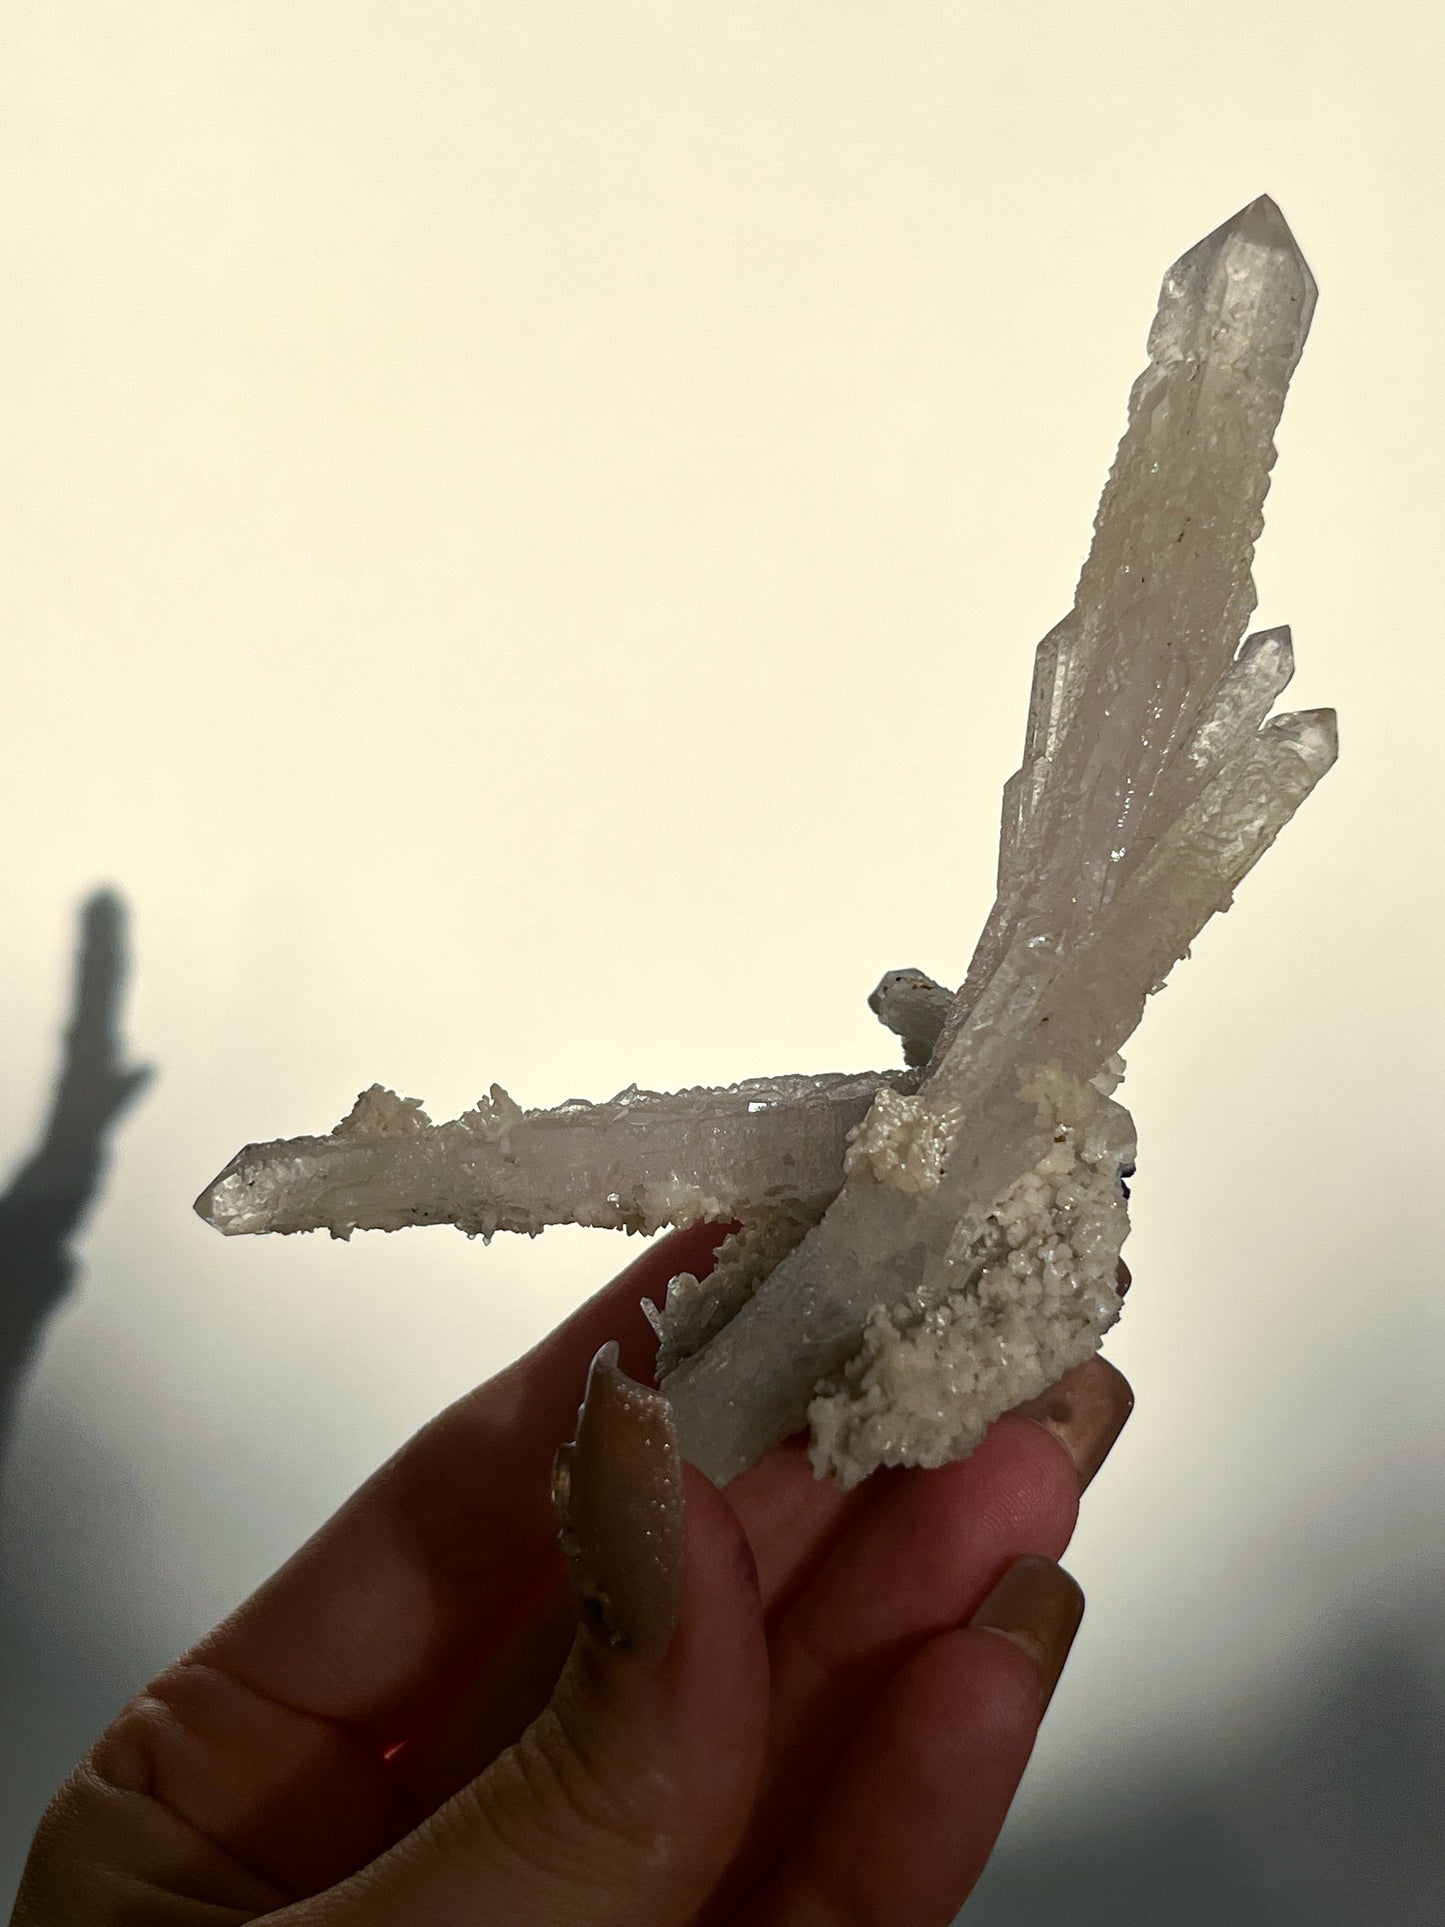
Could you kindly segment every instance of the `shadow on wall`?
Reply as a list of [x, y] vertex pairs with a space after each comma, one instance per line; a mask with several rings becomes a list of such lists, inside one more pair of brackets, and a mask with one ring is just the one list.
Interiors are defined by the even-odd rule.
[[1267, 1736], [1211, 1760], [1207, 1775], [1182, 1770], [1173, 1784], [1154, 1782], [1126, 1817], [1114, 1812], [1101, 1824], [1088, 1813], [1086, 1791], [1055, 1828], [1008, 1836], [958, 1927], [1303, 1927], [1436, 1927], [1445, 1894], [1445, 1616], [1434, 1588], [1426, 1598], [1405, 1601], [1350, 1631], [1307, 1690], [1282, 1691], [1280, 1712]]
[[74, 1002], [48, 1122], [39, 1145], [0, 1198], [0, 1467], [9, 1441], [20, 1391], [50, 1317], [72, 1289], [76, 1269], [70, 1246], [100, 1188], [109, 1133], [152, 1076], [150, 1067], [124, 1067], [116, 1017], [126, 975], [124, 905], [115, 893], [102, 890], [82, 906]]

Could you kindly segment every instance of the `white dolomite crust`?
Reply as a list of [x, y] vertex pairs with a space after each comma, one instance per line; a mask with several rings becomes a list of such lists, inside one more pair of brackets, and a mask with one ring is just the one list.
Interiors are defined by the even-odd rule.
[[1169, 269], [1072, 609], [1038, 644], [1021, 765], [1004, 787], [996, 899], [956, 995], [916, 970], [889, 971], [868, 1002], [904, 1046], [905, 1072], [754, 1080], [726, 1091], [624, 1092], [609, 1103], [525, 1112], [499, 1088], [452, 1124], [431, 1125], [417, 1103], [372, 1086], [333, 1135], [248, 1146], [200, 1197], [198, 1211], [225, 1232], [350, 1230], [449, 1221], [473, 1236], [567, 1221], [645, 1231], [702, 1218], [742, 1220], [709, 1279], [677, 1278], [658, 1312], [659, 1366], [686, 1456], [720, 1484], [808, 1422], [815, 1466], [851, 1485], [877, 1465], [937, 1464], [970, 1451], [992, 1419], [1092, 1353], [1119, 1310], [1114, 1284], [1135, 1151], [1130, 1117], [1110, 1096], [1146, 1001], [1278, 834], [1337, 754], [1333, 712], [1268, 713], [1294, 670], [1288, 630], [1243, 634], [1255, 601], [1250, 569], [1274, 456], [1273, 435], [1314, 308], [1314, 281], [1277, 207], [1262, 196]]
[[482, 1140], [507, 1147], [512, 1129], [524, 1119], [525, 1114], [522, 1108], [501, 1085], [494, 1082], [487, 1093], [475, 1106], [461, 1114], [457, 1122]]
[[946, 1160], [962, 1123], [962, 1114], [956, 1105], [933, 1106], [912, 1094], [881, 1090], [866, 1118], [854, 1130], [844, 1162], [845, 1175], [864, 1174], [878, 1182], [891, 1184], [901, 1192], [921, 1194], [938, 1190]]
[[768, 1207], [752, 1215], [718, 1246], [712, 1270], [704, 1281], [686, 1272], [671, 1279], [662, 1310], [645, 1299], [642, 1306], [659, 1337], [656, 1370], [661, 1379], [704, 1346], [737, 1312], [768, 1275], [818, 1222], [832, 1197], [832, 1192], [810, 1199], [802, 1198]]
[[358, 1095], [351, 1110], [335, 1128], [334, 1136], [341, 1139], [373, 1140], [382, 1138], [414, 1136], [428, 1127], [431, 1122], [418, 1099], [404, 1098], [379, 1084], [373, 1084]]
[[1128, 1112], [1098, 1099], [1072, 1108], [1075, 1123], [1057, 1126], [1042, 1158], [1006, 1190], [957, 1266], [963, 1280], [938, 1303], [921, 1291], [870, 1313], [860, 1348], [837, 1379], [821, 1383], [808, 1408], [814, 1468], [851, 1487], [879, 1465], [935, 1466], [968, 1455], [1000, 1412], [1040, 1392], [1093, 1353], [1120, 1311], [1115, 1271], [1129, 1221], [1118, 1172], [1133, 1159]]

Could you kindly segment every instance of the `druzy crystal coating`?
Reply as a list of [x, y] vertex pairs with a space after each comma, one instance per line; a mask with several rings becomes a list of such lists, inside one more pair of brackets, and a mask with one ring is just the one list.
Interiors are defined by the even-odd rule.
[[415, 1104], [373, 1087], [333, 1135], [247, 1146], [197, 1201], [200, 1214], [226, 1232], [380, 1228], [448, 1220], [473, 1235], [571, 1222], [646, 1230], [703, 1218], [740, 1221], [712, 1278], [676, 1280], [659, 1312], [659, 1366], [686, 1456], [718, 1482], [734, 1476], [777, 1440], [810, 1424], [815, 1466], [851, 1484], [880, 1464], [937, 1464], [970, 1452], [992, 1420], [1092, 1353], [1119, 1310], [1113, 1275], [1129, 1221], [1121, 1177], [1135, 1161], [1133, 1122], [1111, 1095], [1145, 1004], [1336, 757], [1332, 711], [1269, 715], [1293, 668], [1287, 630], [1244, 634], [1255, 601], [1251, 569], [1285, 393], [1311, 323], [1315, 283], [1276, 205], [1260, 197], [1169, 269], [1071, 612], [1038, 644], [1021, 767], [1004, 787], [996, 901], [956, 995], [915, 970], [890, 972], [869, 999], [907, 1058], [903, 1071], [753, 1080], [725, 1091], [625, 1092], [609, 1103], [526, 1113], [498, 1088], [460, 1120], [433, 1126]]

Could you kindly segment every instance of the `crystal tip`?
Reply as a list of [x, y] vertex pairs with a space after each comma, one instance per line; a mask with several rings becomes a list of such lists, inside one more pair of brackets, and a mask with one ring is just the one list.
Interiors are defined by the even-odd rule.
[[1304, 275], [1308, 276], [1308, 268], [1301, 250], [1281, 210], [1269, 195], [1260, 195], [1220, 225], [1189, 250], [1176, 265], [1175, 273], [1189, 265], [1215, 261], [1241, 243], [1287, 257]]
[[1265, 193], [1242, 208], [1218, 231], [1220, 235], [1246, 240], [1258, 246], [1277, 248], [1300, 256], [1301, 251], [1277, 203]]
[[[1199, 241], [1175, 262], [1165, 276], [1150, 342], [1151, 356], [1161, 360], [1229, 352], [1268, 347], [1285, 350], [1292, 364], [1304, 343], [1317, 294], [1312, 274], [1279, 207], [1268, 195], [1260, 195]], [[1261, 308], [1236, 299], [1241, 281], [1259, 293], [1271, 290]], [[1232, 317], [1221, 335], [1220, 321]]]
[[1336, 712], [1329, 707], [1283, 714], [1270, 719], [1263, 727], [1263, 733], [1288, 743], [1305, 763], [1315, 781], [1333, 765], [1338, 755], [1338, 728]]
[[1331, 707], [1300, 712], [1302, 747], [1324, 768], [1331, 766], [1337, 758], [1339, 745], [1337, 712]]

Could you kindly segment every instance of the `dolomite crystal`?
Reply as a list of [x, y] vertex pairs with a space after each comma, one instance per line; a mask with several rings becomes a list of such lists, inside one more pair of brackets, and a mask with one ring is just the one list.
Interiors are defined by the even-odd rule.
[[1111, 1095], [1144, 1005], [1335, 758], [1333, 713], [1268, 714], [1293, 671], [1287, 630], [1241, 638], [1255, 601], [1250, 568], [1274, 454], [1273, 435], [1314, 308], [1314, 282], [1277, 207], [1261, 197], [1169, 269], [1071, 613], [1038, 644], [1022, 764], [1004, 788], [996, 902], [956, 995], [915, 970], [889, 972], [869, 1002], [904, 1047], [905, 1072], [757, 1080], [723, 1092], [623, 1093], [609, 1104], [524, 1113], [499, 1090], [460, 1120], [432, 1126], [416, 1104], [373, 1087], [333, 1135], [248, 1146], [197, 1201], [201, 1214], [228, 1233], [454, 1222], [471, 1234], [573, 1222], [649, 1230], [702, 1217], [741, 1220], [708, 1280], [677, 1278], [658, 1312], [659, 1366], [688, 1458], [721, 1483], [808, 1422], [816, 1468], [850, 1485], [881, 1464], [938, 1464], [970, 1452], [994, 1418], [1091, 1354], [1119, 1312], [1114, 1270], [1128, 1227], [1125, 1181], [1134, 1164], [1133, 1122]]

